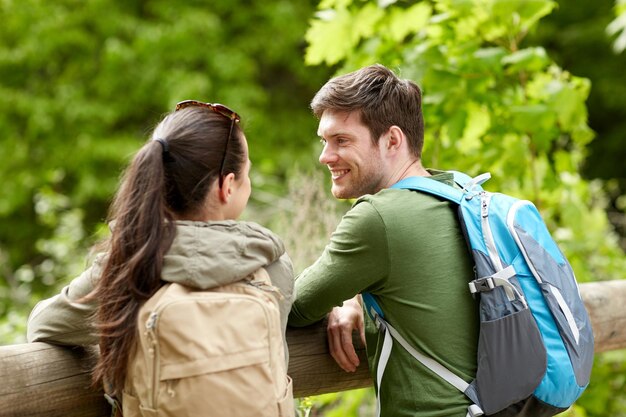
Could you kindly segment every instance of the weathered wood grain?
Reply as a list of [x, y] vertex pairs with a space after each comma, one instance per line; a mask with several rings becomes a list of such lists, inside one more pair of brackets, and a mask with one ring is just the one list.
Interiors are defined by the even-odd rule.
[[[0, 346], [0, 416], [40, 416], [97, 417], [109, 415], [108, 406], [99, 391], [90, 388], [89, 369], [91, 358], [84, 350], [57, 347], [42, 343]], [[290, 352], [289, 372], [294, 382], [294, 395], [298, 397], [365, 387], [371, 385], [364, 349], [358, 338], [354, 339], [361, 361], [360, 369], [354, 373], [343, 372], [334, 362], [328, 353], [324, 322], [309, 327], [297, 329], [290, 328], [287, 335]], [[626, 348], [626, 280], [581, 284], [581, 293], [591, 318], [596, 344], [596, 352], [601, 352]]]

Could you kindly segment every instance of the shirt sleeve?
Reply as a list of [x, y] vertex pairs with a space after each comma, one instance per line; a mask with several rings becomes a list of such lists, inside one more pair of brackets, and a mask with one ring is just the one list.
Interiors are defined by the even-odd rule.
[[27, 326], [27, 341], [32, 342], [45, 342], [63, 345], [76, 346], [87, 346], [97, 344], [98, 340], [92, 321], [92, 316], [96, 309], [97, 303], [93, 300], [87, 301], [83, 298], [92, 291], [96, 281], [99, 277], [102, 269], [103, 256], [99, 255], [91, 266], [61, 290], [59, 294], [38, 303], [30, 313]]
[[305, 326], [321, 320], [335, 306], [363, 291], [371, 291], [381, 287], [388, 275], [389, 264], [388, 247], [385, 226], [379, 214], [372, 204], [366, 200], [359, 200], [351, 210], [344, 216], [319, 259], [296, 278], [296, 298], [289, 317], [289, 324], [293, 326]]

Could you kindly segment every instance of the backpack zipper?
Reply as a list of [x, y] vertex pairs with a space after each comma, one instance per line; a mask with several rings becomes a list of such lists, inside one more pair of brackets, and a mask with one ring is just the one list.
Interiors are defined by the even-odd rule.
[[487, 252], [495, 271], [493, 272], [497, 272], [503, 269], [501, 261], [499, 257], [489, 222], [489, 208], [492, 195], [484, 191], [480, 193], [481, 215], [481, 223], [483, 235], [486, 246]]
[[[499, 256], [489, 221], [489, 211], [492, 195], [491, 193], [484, 191], [480, 192], [481, 216], [481, 223], [483, 236], [489, 258], [490, 258], [494, 271], [494, 276], [505, 269]], [[507, 280], [507, 285], [502, 286], [509, 301], [513, 301], [517, 297], [526, 307], [527, 305], [526, 300], [516, 287]]]
[[155, 409], [157, 398], [158, 372], [158, 361], [159, 357], [158, 344], [156, 336], [156, 331], [158, 316], [158, 311], [153, 311], [150, 315], [146, 323], [147, 334], [150, 345], [149, 353], [152, 358], [153, 371], [152, 374], [152, 391], [150, 408]]
[[269, 284], [263, 281], [258, 281], [254, 280], [256, 281], [248, 281], [246, 282], [247, 284], [266, 292], [274, 293], [278, 296], [279, 300], [285, 299], [279, 288], [275, 286]]

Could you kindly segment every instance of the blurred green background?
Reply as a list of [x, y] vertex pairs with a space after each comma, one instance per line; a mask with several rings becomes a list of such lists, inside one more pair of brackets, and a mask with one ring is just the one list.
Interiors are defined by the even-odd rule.
[[[365, 1], [361, 0], [295, 1], [288, 0], [170, 1], [56, 0], [0, 0], [0, 251], [0, 344], [23, 343], [27, 314], [37, 301], [53, 294], [84, 268], [90, 246], [106, 235], [106, 211], [124, 165], [147, 138], [151, 128], [178, 101], [190, 98], [227, 104], [241, 114], [250, 146], [254, 192], [244, 217], [275, 229], [283, 237], [299, 271], [313, 261], [349, 204], [331, 199], [326, 171], [317, 165], [316, 121], [307, 106], [318, 88], [331, 76], [379, 61], [423, 86], [426, 129], [425, 166], [479, 173], [489, 171], [494, 175], [486, 187], [531, 199], [538, 205], [581, 282], [624, 278], [626, 238], [626, 81], [626, 3], [622, 0], [572, 1], [510, 0]], [[591, 385], [569, 416], [626, 417], [626, 352], [621, 351], [598, 355]], [[370, 389], [305, 399], [299, 403], [302, 416], [372, 415]]]

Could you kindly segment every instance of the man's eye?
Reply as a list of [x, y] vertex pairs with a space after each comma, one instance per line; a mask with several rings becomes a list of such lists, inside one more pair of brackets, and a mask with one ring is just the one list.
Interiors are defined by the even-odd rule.
[[327, 141], [323, 138], [320, 138], [319, 140], [322, 145], [326, 145]]

